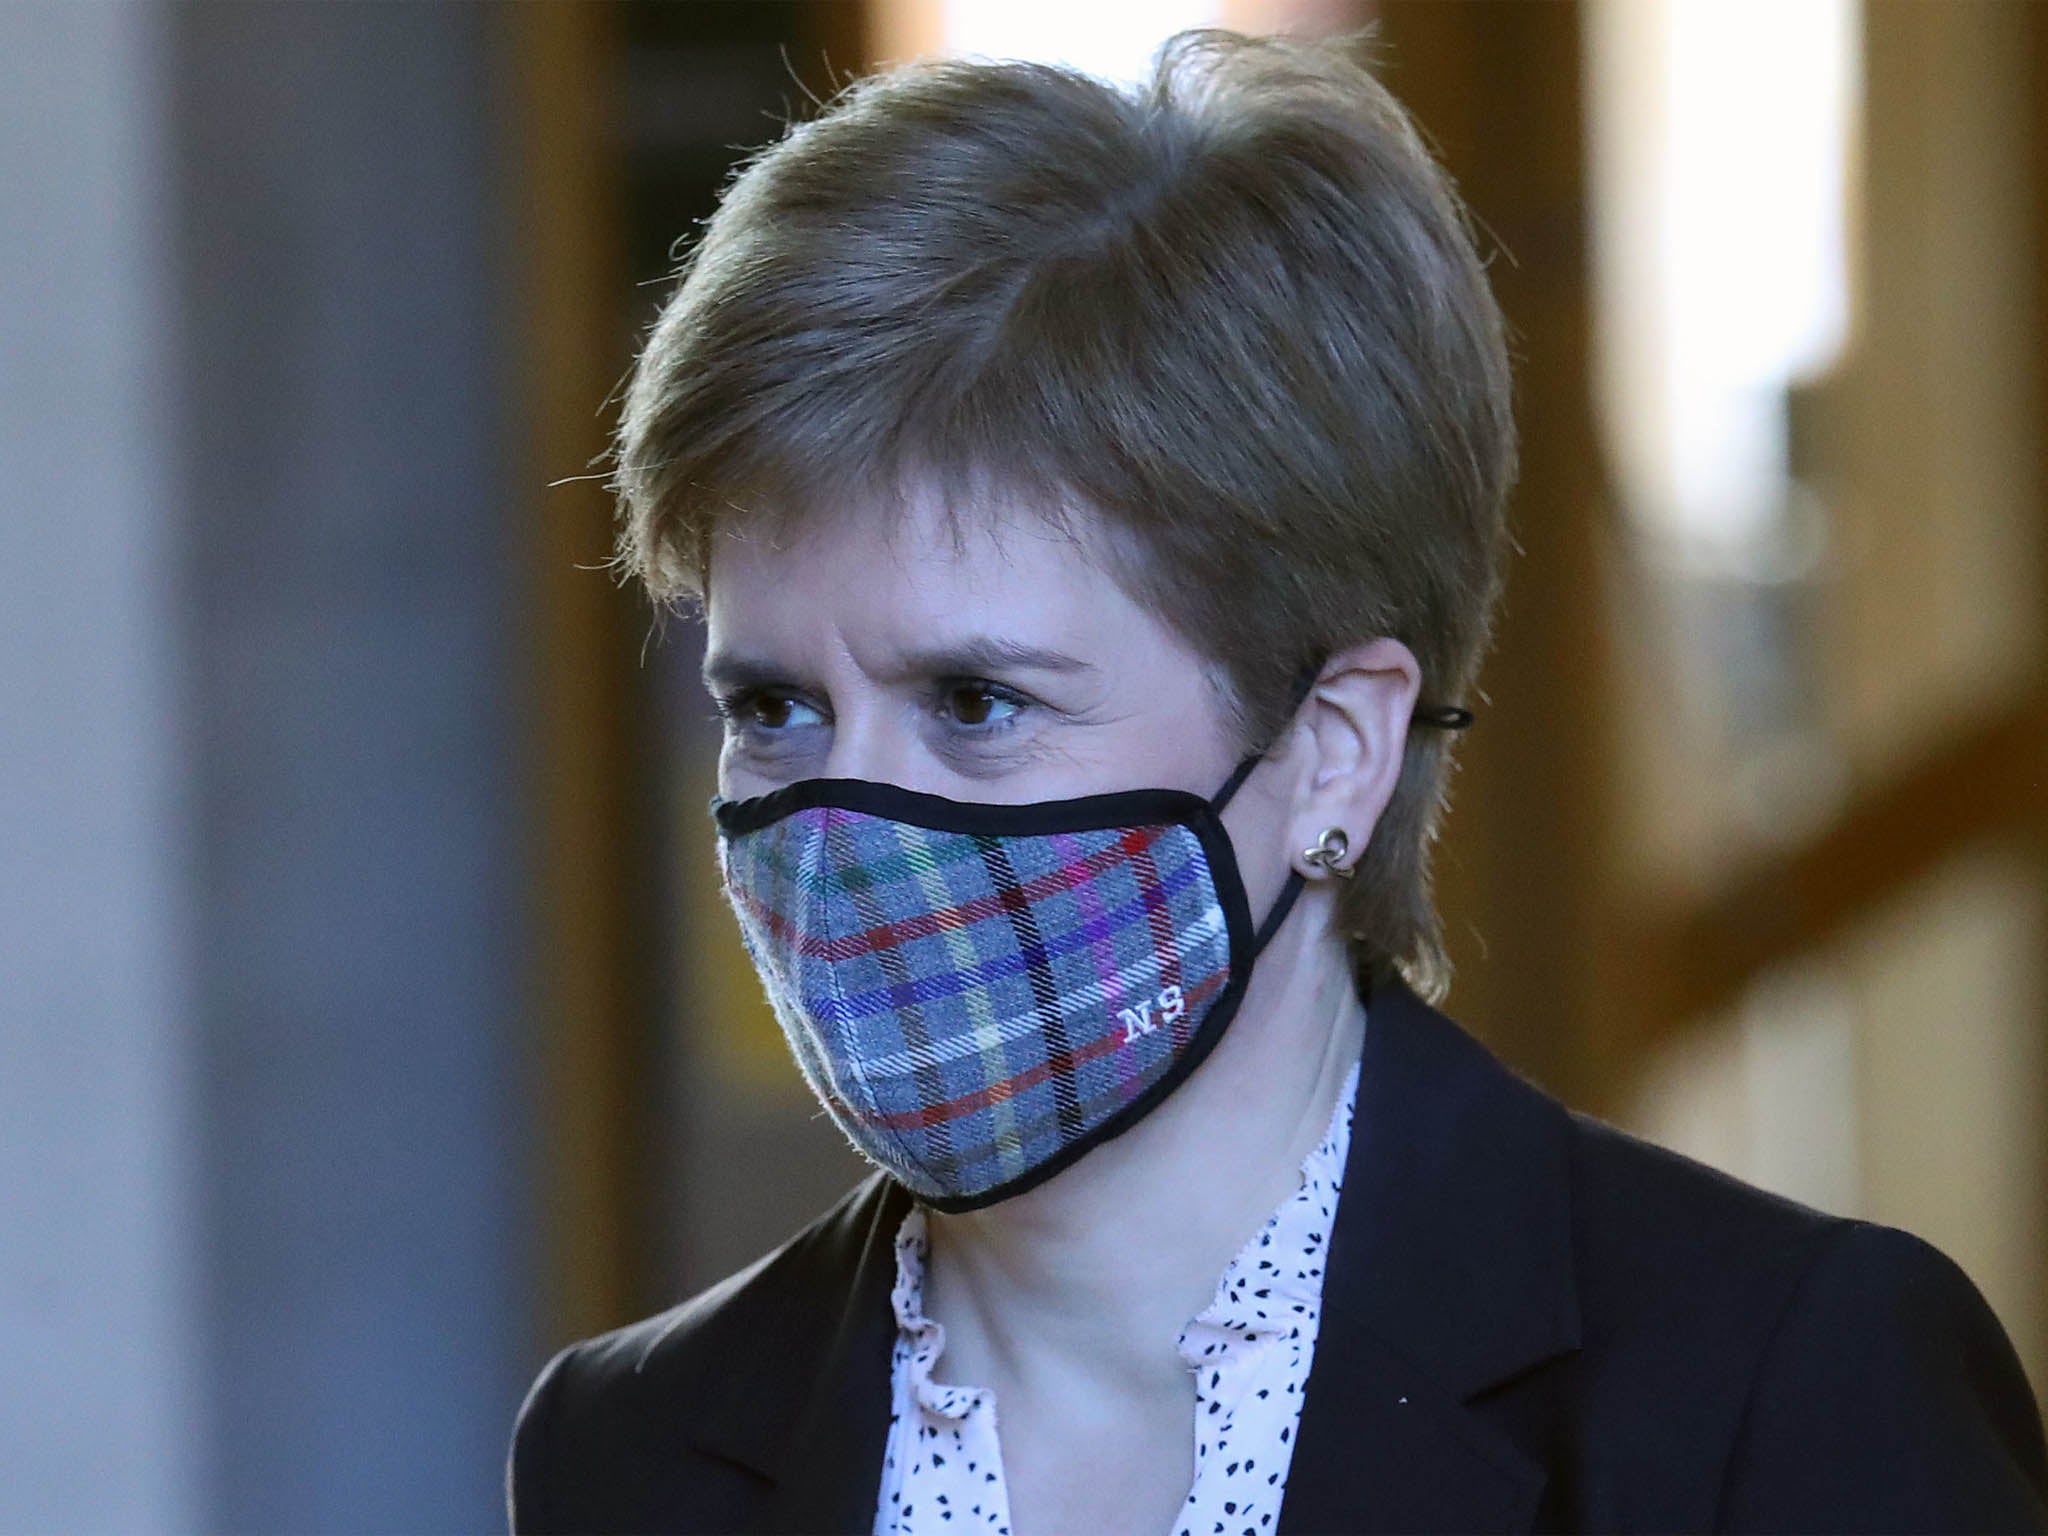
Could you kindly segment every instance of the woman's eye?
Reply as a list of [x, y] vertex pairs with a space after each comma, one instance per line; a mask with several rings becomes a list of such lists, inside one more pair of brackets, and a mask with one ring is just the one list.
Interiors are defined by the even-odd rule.
[[996, 724], [1017, 714], [1023, 702], [1008, 691], [986, 683], [968, 682], [948, 686], [944, 694], [944, 713], [960, 724], [972, 727]]
[[817, 710], [787, 695], [763, 691], [733, 696], [721, 701], [720, 712], [732, 726], [742, 729], [755, 729], [772, 732], [815, 723], [823, 718]]

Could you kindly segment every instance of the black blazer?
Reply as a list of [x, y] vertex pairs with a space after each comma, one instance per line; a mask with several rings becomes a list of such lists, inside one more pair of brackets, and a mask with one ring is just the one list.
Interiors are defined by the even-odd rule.
[[[1403, 987], [1385, 984], [1372, 994], [1353, 1136], [1327, 1264], [1325, 1304], [1278, 1530], [1282, 1536], [1369, 1531], [2048, 1531], [2048, 1467], [2039, 1412], [2008, 1339], [1971, 1282], [1939, 1251], [1900, 1230], [1826, 1215], [1772, 1196], [1564, 1108]], [[912, 1197], [879, 1172], [772, 1254], [668, 1312], [566, 1349], [537, 1378], [518, 1417], [507, 1473], [511, 1523], [520, 1532], [863, 1532], [872, 1530], [889, 1413], [894, 1232]]]

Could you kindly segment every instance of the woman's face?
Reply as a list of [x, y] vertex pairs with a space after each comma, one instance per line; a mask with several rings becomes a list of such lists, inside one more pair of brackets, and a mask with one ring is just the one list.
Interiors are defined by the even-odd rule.
[[706, 682], [725, 720], [718, 787], [727, 798], [749, 797], [802, 778], [838, 777], [874, 780], [957, 799], [1013, 803], [1140, 787], [1174, 787], [1212, 795], [1238, 756], [1216, 670], [1124, 592], [1097, 558], [1099, 531], [1074, 518], [1078, 536], [1054, 529], [1026, 509], [991, 506], [961, 519], [958, 540], [929, 497], [886, 515], [823, 518], [779, 548], [736, 534], [717, 539], [708, 576]]

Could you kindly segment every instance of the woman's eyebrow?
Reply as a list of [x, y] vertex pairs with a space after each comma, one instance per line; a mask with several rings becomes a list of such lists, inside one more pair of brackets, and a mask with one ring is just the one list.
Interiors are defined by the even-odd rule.
[[[972, 676], [990, 672], [1031, 670], [1063, 674], [1093, 673], [1099, 670], [1092, 663], [1053, 648], [1001, 637], [967, 636], [902, 652], [895, 658], [901, 676]], [[715, 693], [744, 688], [791, 684], [791, 670], [755, 656], [715, 649], [707, 654], [700, 671], [706, 688]]]
[[762, 659], [723, 651], [712, 651], [707, 653], [701, 669], [701, 676], [706, 689], [715, 693], [750, 687], [758, 688], [774, 684], [789, 684], [792, 680], [789, 670]]
[[899, 660], [904, 673], [932, 676], [972, 676], [990, 672], [1029, 670], [1067, 674], [1097, 672], [1095, 665], [1057, 649], [994, 636], [969, 636], [902, 653]]

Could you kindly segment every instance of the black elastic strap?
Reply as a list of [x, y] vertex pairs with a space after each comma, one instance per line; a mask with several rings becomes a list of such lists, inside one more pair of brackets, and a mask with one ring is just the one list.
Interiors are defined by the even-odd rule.
[[[1241, 760], [1225, 783], [1211, 800], [1212, 809], [1220, 813], [1271, 748], [1270, 742], [1266, 748]], [[1308, 696], [1320, 674], [1321, 662], [1311, 660], [1296, 673], [1287, 714], [1289, 722]]]
[[1220, 813], [1253, 771], [1263, 759], [1262, 754], [1252, 754], [1241, 760], [1211, 802], [1212, 809]]
[[[1411, 722], [1415, 724], [1455, 731], [1467, 729], [1474, 721], [1473, 712], [1467, 708], [1451, 705], [1419, 705], [1412, 711]], [[1249, 755], [1239, 763], [1211, 801], [1212, 808], [1220, 813], [1271, 748], [1271, 744], [1263, 751]], [[1314, 658], [1304, 663], [1295, 676], [1286, 717], [1290, 720], [1312, 691], [1324, 663], [1321, 658]]]
[[[1290, 869], [1280, 893], [1254, 935], [1250, 955], [1254, 960], [1278, 931], [1306, 886], [1306, 879], [1299, 871]], [[1320, 658], [1311, 658], [1296, 674], [1287, 715], [1289, 722], [1312, 691], [1323, 664]], [[1261, 751], [1242, 760], [1212, 802], [1213, 808], [1219, 813], [1265, 756]]]
[[1412, 712], [1413, 723], [1455, 731], [1467, 729], [1474, 721], [1473, 711], [1461, 706], [1445, 705], [1419, 706]]
[[[1464, 730], [1472, 725], [1475, 717], [1471, 709], [1454, 705], [1424, 705], [1416, 706], [1411, 715], [1411, 723], [1453, 731]], [[1320, 674], [1323, 657], [1308, 662], [1297, 678], [1295, 695], [1289, 713], [1298, 708]]]
[[1280, 927], [1307, 883], [1300, 871], [1290, 869], [1281, 893], [1254, 936], [1250, 953], [1255, 959]]

